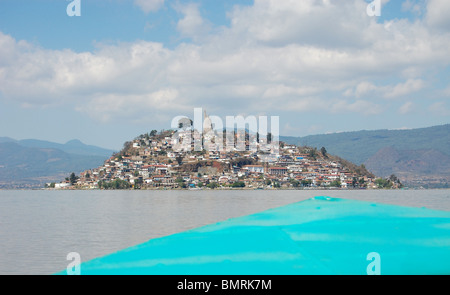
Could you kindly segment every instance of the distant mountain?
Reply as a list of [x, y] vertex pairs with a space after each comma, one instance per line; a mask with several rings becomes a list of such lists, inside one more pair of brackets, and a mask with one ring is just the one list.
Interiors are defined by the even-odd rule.
[[17, 142], [17, 140], [7, 137], [0, 137], [0, 143], [9, 142]]
[[302, 137], [287, 137], [281, 136], [280, 140], [293, 144], [306, 145], [320, 148], [325, 147], [329, 153], [334, 154], [360, 165], [364, 163], [370, 171], [379, 176], [387, 176], [391, 173], [398, 174], [401, 180], [407, 183], [419, 183], [422, 179], [427, 186], [431, 181], [435, 184], [437, 176], [441, 181], [436, 186], [450, 184], [450, 162], [446, 161], [450, 154], [450, 124], [439, 126], [407, 130], [388, 130], [362, 131], [317, 135]]
[[103, 164], [104, 160], [112, 155], [114, 151], [84, 144], [78, 140], [74, 140], [70, 141], [65, 144], [60, 144], [46, 141], [30, 139], [26, 140], [17, 140], [5, 137], [0, 137], [0, 188], [34, 187], [39, 186], [46, 182], [59, 181], [73, 172], [77, 173]]
[[450, 156], [434, 149], [422, 150], [398, 150], [392, 147], [388, 147], [380, 150], [365, 162], [366, 168], [380, 176], [386, 177], [393, 174], [397, 175], [401, 179], [405, 182], [418, 185], [430, 186], [431, 185], [435, 187], [450, 184]]
[[78, 140], [71, 140], [64, 144], [56, 143], [47, 141], [32, 139], [16, 140], [5, 137], [0, 138], [0, 142], [8, 142], [8, 139], [10, 140], [9, 142], [15, 142], [25, 147], [36, 148], [43, 148], [58, 149], [67, 153], [82, 155], [97, 156], [109, 157], [115, 151], [90, 145], [87, 145]]

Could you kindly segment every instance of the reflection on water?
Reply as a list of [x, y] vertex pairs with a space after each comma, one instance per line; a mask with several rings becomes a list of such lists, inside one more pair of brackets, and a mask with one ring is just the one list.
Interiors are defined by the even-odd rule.
[[80, 252], [82, 262], [138, 244], [154, 238], [168, 235], [235, 217], [242, 216], [324, 195], [339, 198], [355, 199], [390, 204], [450, 211], [450, 190], [429, 190], [383, 191], [374, 190], [336, 191], [260, 191], [239, 191], [0, 191], [0, 274], [50, 274], [65, 269], [69, 262], [65, 259], [69, 252]]

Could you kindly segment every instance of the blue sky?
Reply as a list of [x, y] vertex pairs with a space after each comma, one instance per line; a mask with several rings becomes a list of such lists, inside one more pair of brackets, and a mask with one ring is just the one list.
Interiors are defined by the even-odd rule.
[[365, 13], [369, 0], [339, 0], [229, 0], [174, 1], [166, 0], [81, 0], [81, 16], [68, 17], [66, 10], [71, 1], [59, 0], [0, 0], [0, 135], [18, 139], [35, 138], [63, 143], [76, 137], [86, 143], [119, 150], [124, 142], [153, 129], [169, 129], [172, 118], [179, 115], [193, 116], [194, 108], [203, 107], [209, 114], [218, 116], [257, 115], [280, 116], [280, 135], [302, 136], [313, 134], [358, 130], [416, 128], [450, 123], [450, 53], [450, 0], [381, 0], [381, 17], [372, 17]]

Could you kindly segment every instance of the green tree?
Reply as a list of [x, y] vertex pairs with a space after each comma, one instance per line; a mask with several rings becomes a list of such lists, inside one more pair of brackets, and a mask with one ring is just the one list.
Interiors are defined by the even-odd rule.
[[326, 148], [324, 147], [321, 148], [321, 153], [323, 156], [324, 157], [328, 157]]
[[362, 188], [364, 186], [365, 182], [364, 178], [360, 178], [359, 180], [359, 184]]
[[375, 184], [376, 184], [378, 188], [383, 189], [388, 189], [392, 188], [393, 184], [392, 183], [389, 179], [385, 179], [379, 178], [375, 180]]
[[312, 184], [312, 180], [302, 180], [301, 183], [302, 186], [305, 187], [310, 187]]
[[207, 184], [207, 187], [211, 189], [214, 189], [218, 187], [219, 185], [215, 182], [209, 182], [211, 183]]
[[296, 188], [300, 186], [300, 182], [299, 181], [295, 179], [291, 179], [290, 184], [291, 182], [292, 186]]
[[336, 180], [330, 183], [330, 187], [334, 187], [339, 188], [341, 187], [341, 182], [338, 180]]
[[245, 187], [245, 183], [243, 181], [239, 181], [234, 183], [231, 185], [233, 188], [241, 188]]
[[77, 182], [78, 178], [75, 174], [76, 173], [72, 172], [69, 178], [69, 180], [71, 184], [72, 185], [73, 185]]
[[309, 152], [309, 157], [315, 160], [317, 159], [317, 148], [312, 148], [314, 149], [310, 149]]
[[141, 188], [143, 183], [143, 179], [142, 178], [138, 178], [134, 180], [134, 187], [135, 189], [139, 189]]

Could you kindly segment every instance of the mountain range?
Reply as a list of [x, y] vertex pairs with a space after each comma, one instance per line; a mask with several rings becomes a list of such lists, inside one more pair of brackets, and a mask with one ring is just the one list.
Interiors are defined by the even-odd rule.
[[73, 172], [77, 173], [103, 164], [105, 159], [111, 156], [115, 151], [85, 144], [78, 140], [72, 140], [64, 144], [32, 139], [21, 140], [17, 140], [7, 137], [0, 137], [0, 188], [27, 188], [40, 187], [47, 182], [55, 182], [65, 178], [69, 173]]
[[358, 165], [364, 164], [368, 170], [380, 177], [387, 177], [394, 173], [405, 183], [412, 186], [423, 186], [428, 188], [449, 187], [450, 181], [450, 124], [432, 127], [406, 130], [391, 130], [359, 131], [297, 137], [289, 137], [281, 136], [279, 140], [292, 144], [310, 146], [318, 148], [325, 147], [328, 153], [339, 156]]
[[[404, 183], [411, 186], [422, 186], [427, 188], [450, 187], [450, 124], [438, 126], [425, 128], [404, 130], [391, 130], [359, 131], [296, 137], [280, 136], [280, 140], [289, 144], [315, 147], [320, 150], [324, 146], [328, 153], [340, 157], [358, 165], [364, 165], [371, 172], [380, 177], [387, 177], [394, 174]], [[72, 140], [62, 144], [34, 139], [18, 140], [7, 137], [0, 137], [0, 188], [42, 187], [43, 183], [63, 180], [71, 172], [78, 173], [82, 171], [103, 165], [104, 161], [112, 155], [115, 151], [85, 144], [78, 140]]]

